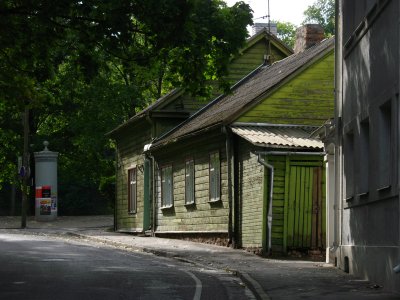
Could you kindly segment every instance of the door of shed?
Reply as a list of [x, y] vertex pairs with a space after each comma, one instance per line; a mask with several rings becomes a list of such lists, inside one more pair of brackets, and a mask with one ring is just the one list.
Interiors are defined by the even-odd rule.
[[323, 174], [321, 166], [312, 166], [313, 163], [301, 163], [291, 162], [289, 173], [289, 185], [288, 198], [286, 203], [287, 207], [287, 229], [286, 244], [288, 249], [323, 249], [325, 246], [325, 216], [323, 190]]

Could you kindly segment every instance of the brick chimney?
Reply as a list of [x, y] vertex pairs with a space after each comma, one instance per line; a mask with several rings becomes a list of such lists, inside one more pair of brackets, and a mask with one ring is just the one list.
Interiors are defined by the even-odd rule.
[[323, 40], [325, 38], [324, 34], [324, 30], [322, 26], [318, 24], [306, 24], [296, 30], [296, 39], [294, 49], [294, 53], [298, 53], [303, 51], [309, 48]]

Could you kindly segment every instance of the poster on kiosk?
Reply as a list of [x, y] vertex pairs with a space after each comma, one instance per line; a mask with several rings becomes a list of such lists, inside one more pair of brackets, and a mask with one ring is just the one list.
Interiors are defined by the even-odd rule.
[[52, 198], [51, 191], [51, 186], [37, 186], [36, 189], [36, 208], [39, 212], [40, 217], [41, 216], [46, 215], [51, 215], [51, 214], [56, 212], [57, 211], [56, 200], [54, 196]]

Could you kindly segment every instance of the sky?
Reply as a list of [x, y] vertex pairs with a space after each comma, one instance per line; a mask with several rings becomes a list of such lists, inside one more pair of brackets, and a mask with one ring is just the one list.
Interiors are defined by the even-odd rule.
[[[292, 23], [297, 26], [301, 24], [304, 18], [303, 13], [308, 7], [316, 2], [316, 0], [269, 0], [270, 12], [270, 16], [271, 20], [283, 21]], [[249, 4], [253, 11], [254, 22], [261, 22], [259, 23], [267, 22], [267, 19], [261, 19], [260, 17], [266, 16], [268, 13], [268, 0], [242, 0], [246, 3]], [[228, 6], [231, 6], [239, 0], [225, 0]]]

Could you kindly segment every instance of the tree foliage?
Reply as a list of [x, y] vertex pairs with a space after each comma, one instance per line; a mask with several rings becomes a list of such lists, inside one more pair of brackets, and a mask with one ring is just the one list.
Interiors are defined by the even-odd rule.
[[310, 23], [316, 23], [321, 25], [324, 29], [326, 36], [331, 36], [335, 34], [335, 5], [334, 0], [317, 0], [314, 4], [308, 7], [304, 13], [305, 19], [303, 24]]
[[71, 205], [69, 212], [85, 212], [99, 204], [95, 197], [113, 200], [109, 184], [114, 173], [113, 160], [113, 144], [103, 135], [173, 87], [181, 87], [196, 95], [207, 95], [208, 89], [206, 83], [210, 80], [218, 81], [224, 89], [227, 85], [224, 79], [230, 57], [242, 46], [247, 35], [246, 26], [251, 23], [251, 9], [242, 1], [229, 8], [220, 0], [89, 0], [73, 1], [67, 0], [49, 1], [41, 0], [19, 1], [5, 0], [0, 3], [0, 140], [3, 144], [0, 150], [0, 184], [13, 181], [17, 154], [21, 156], [22, 144], [21, 112], [28, 106], [31, 111], [31, 151], [41, 151], [44, 138], [50, 140], [52, 150], [60, 152], [59, 193], [71, 203], [77, 199], [79, 203]]
[[294, 47], [295, 40], [296, 36], [295, 37], [296, 30], [296, 26], [290, 22], [272, 21], [272, 22], [277, 24], [277, 37], [281, 40], [288, 46], [292, 48]]

